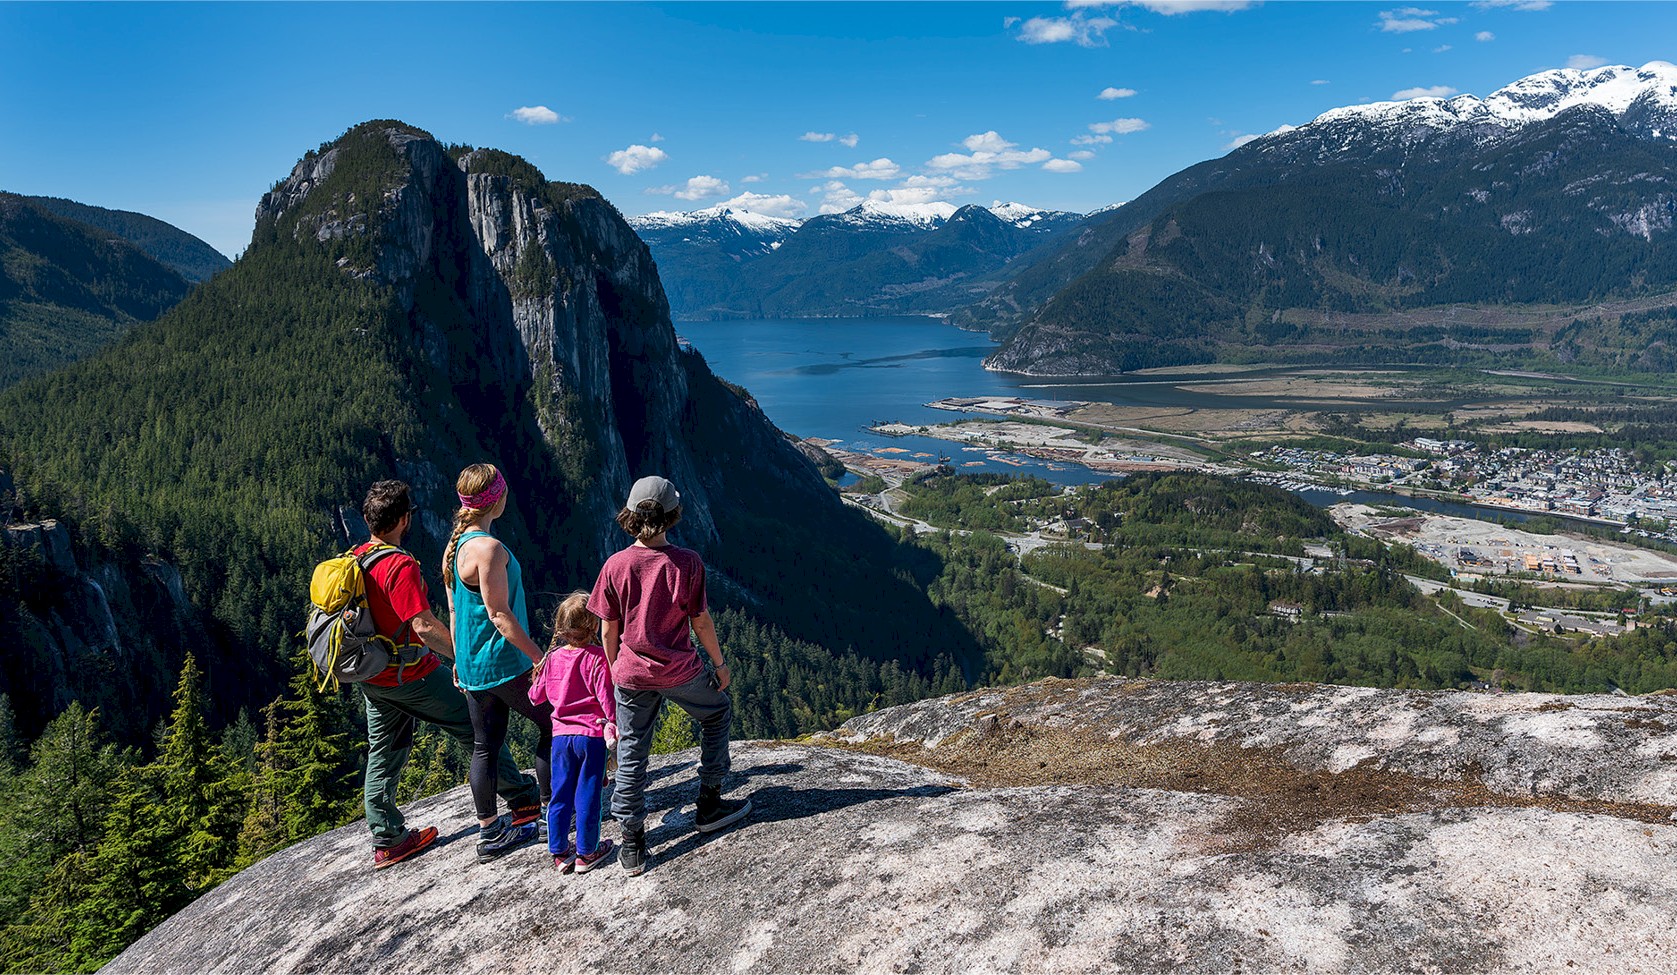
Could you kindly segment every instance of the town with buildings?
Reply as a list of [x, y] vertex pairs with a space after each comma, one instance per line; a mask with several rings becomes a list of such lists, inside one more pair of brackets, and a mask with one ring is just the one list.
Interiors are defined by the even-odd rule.
[[1252, 460], [1262, 465], [1284, 469], [1291, 476], [1318, 483], [1429, 493], [1494, 509], [1509, 509], [1523, 513], [1546, 513], [1613, 524], [1651, 537], [1677, 538], [1677, 465], [1667, 463], [1655, 471], [1640, 467], [1631, 453], [1618, 447], [1587, 452], [1560, 450], [1483, 447], [1471, 441], [1418, 438], [1398, 445], [1414, 456], [1388, 454], [1354, 455], [1280, 445], [1254, 452]]

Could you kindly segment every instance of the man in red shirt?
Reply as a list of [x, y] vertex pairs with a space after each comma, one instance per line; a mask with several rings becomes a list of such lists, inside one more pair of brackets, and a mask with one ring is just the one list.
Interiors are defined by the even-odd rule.
[[[419, 562], [404, 550], [376, 561], [366, 576], [367, 600], [378, 631], [398, 647], [390, 667], [360, 685], [365, 699], [369, 744], [364, 793], [366, 817], [374, 839], [374, 868], [381, 869], [420, 852], [436, 838], [436, 828], [407, 829], [394, 797], [413, 743], [416, 720], [428, 722], [459, 740], [470, 751], [474, 738], [467, 702], [440, 658], [454, 659], [451, 631], [433, 614]], [[415, 509], [406, 483], [389, 479], [372, 485], [361, 508], [372, 537], [354, 550], [358, 556], [380, 545], [398, 548], [411, 527]], [[514, 823], [537, 820], [541, 810], [535, 780], [519, 770], [504, 744], [499, 754], [497, 791], [512, 811]]]

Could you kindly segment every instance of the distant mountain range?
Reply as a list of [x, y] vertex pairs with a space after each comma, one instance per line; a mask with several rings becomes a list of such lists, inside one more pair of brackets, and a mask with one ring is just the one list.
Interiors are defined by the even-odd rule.
[[[135, 324], [152, 319], [181, 301], [192, 287], [187, 279], [117, 231], [61, 215], [64, 210], [97, 211], [88, 215], [130, 218], [129, 226], [138, 228], [142, 219], [163, 228], [168, 225], [134, 214], [99, 210], [73, 203], [0, 193], [0, 387], [76, 360], [109, 344]], [[154, 242], [168, 237], [148, 227]]]
[[1122, 208], [1092, 217], [1080, 231], [951, 319], [1009, 339], [987, 363], [993, 368], [1046, 375], [1097, 374], [1144, 367], [1223, 360], [1439, 362], [1505, 362], [1519, 358], [1665, 371], [1677, 365], [1677, 294], [1677, 253], [1671, 232], [1677, 216], [1677, 66], [1655, 61], [1645, 66], [1550, 71], [1524, 78], [1482, 99], [1471, 95], [1378, 103], [1332, 110], [1297, 128], [1288, 127], [1173, 175]]
[[1015, 203], [957, 207], [949, 203], [890, 204], [867, 201], [847, 211], [796, 221], [719, 206], [685, 213], [660, 212], [628, 219], [653, 253], [675, 317], [693, 319], [857, 316], [910, 313], [947, 313], [985, 295], [1023, 255], [1045, 250], [1084, 221], [1080, 214], [1043, 210]]

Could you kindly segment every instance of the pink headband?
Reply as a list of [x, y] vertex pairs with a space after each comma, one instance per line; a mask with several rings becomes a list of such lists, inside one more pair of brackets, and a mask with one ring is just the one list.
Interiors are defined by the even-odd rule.
[[473, 495], [457, 494], [458, 499], [463, 507], [475, 510], [485, 510], [491, 508], [505, 496], [507, 489], [506, 481], [498, 469], [494, 479], [483, 491]]

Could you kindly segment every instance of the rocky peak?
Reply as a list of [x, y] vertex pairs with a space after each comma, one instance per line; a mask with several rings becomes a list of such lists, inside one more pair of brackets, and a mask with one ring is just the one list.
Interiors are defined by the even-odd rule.
[[212, 970], [423, 972], [527, 968], [536, 957], [570, 968], [633, 971], [1236, 971], [1656, 971], [1677, 951], [1677, 828], [1669, 820], [1677, 736], [1677, 699], [1423, 693], [1319, 686], [1128, 682], [1112, 678], [977, 692], [869, 714], [811, 742], [736, 744], [730, 792], [753, 797], [754, 812], [741, 827], [706, 837], [693, 831], [694, 753], [656, 760], [649, 789], [651, 869], [634, 879], [613, 866], [582, 876], [557, 875], [543, 848], [516, 851], [488, 867], [474, 863], [469, 802], [462, 788], [414, 805], [412, 818], [441, 827], [439, 847], [375, 876], [363, 825], [350, 825], [277, 854], [237, 876], [131, 946], [105, 972]]
[[[550, 181], [526, 161], [495, 149], [449, 150], [421, 131], [396, 122], [368, 122], [305, 157], [261, 202], [257, 224], [304, 245], [325, 247], [345, 273], [392, 288], [413, 324], [413, 341], [430, 363], [446, 375], [495, 454], [505, 461], [539, 443], [552, 455], [547, 473], [514, 467], [528, 486], [566, 498], [565, 522], [588, 537], [593, 558], [603, 557], [622, 542], [611, 520], [634, 477], [656, 470], [682, 485], [686, 513], [679, 533], [684, 543], [704, 547], [718, 538], [710, 493], [719, 475], [698, 462], [683, 427], [691, 424], [689, 372], [678, 347], [657, 270], [646, 247], [620, 213], [589, 187]], [[435, 484], [433, 505], [448, 508], [450, 472], [418, 470], [417, 481]], [[544, 483], [556, 472], [565, 484]]]

